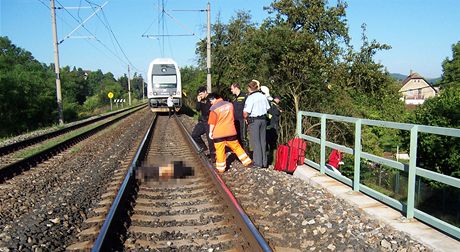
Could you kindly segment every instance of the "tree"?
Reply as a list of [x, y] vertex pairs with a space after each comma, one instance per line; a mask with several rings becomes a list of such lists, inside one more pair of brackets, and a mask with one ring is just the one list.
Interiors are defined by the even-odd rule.
[[144, 84], [144, 80], [141, 74], [137, 75], [139, 74], [136, 72], [135, 72], [131, 81], [131, 90], [134, 98], [141, 99], [143, 95]]
[[195, 105], [197, 92], [198, 87], [206, 85], [206, 74], [200, 67], [187, 66], [180, 69], [181, 73], [182, 90], [183, 96], [184, 105], [194, 109]]
[[[441, 82], [446, 88], [441, 91], [438, 96], [430, 99], [416, 109], [410, 119], [410, 123], [443, 127], [460, 128], [460, 42], [452, 46], [453, 56], [451, 60], [447, 59], [443, 61], [443, 73], [441, 78]], [[418, 166], [448, 175], [460, 177], [460, 138], [448, 137], [432, 134], [420, 134], [417, 154]]]
[[12, 134], [18, 134], [27, 130], [46, 126], [56, 121], [57, 117], [57, 106], [55, 100], [55, 90], [53, 85], [52, 72], [47, 71], [46, 67], [35, 60], [31, 53], [21, 48], [17, 47], [6, 37], [0, 37], [0, 116], [2, 119], [0, 126], [0, 136], [6, 136]]
[[441, 78], [440, 84], [443, 85], [460, 85], [460, 41], [453, 45], [452, 46], [452, 50], [453, 56], [451, 60], [447, 58], [443, 61], [442, 66], [443, 70], [443, 74]]
[[[419, 139], [419, 143], [417, 153], [418, 166], [452, 176], [460, 177], [460, 138], [448, 137], [432, 134], [420, 134]], [[442, 91], [438, 96], [428, 100], [421, 106], [416, 109], [411, 121], [412, 123], [443, 127], [460, 128], [460, 86], [454, 86], [448, 87]]]
[[[222, 23], [219, 17], [212, 27], [213, 35], [211, 39], [212, 43], [212, 81], [214, 91], [218, 92], [224, 95], [229, 93], [228, 89], [230, 84], [236, 82], [247, 82], [256, 77], [250, 75], [256, 73], [258, 64], [258, 57], [251, 57], [251, 49], [254, 45], [250, 45], [251, 39], [249, 37], [255, 29], [255, 25], [251, 22], [251, 18], [248, 13], [240, 11], [236, 13], [236, 17], [231, 18], [229, 25]], [[204, 69], [206, 58], [206, 40], [204, 39], [198, 43], [197, 52], [200, 56], [199, 65]]]

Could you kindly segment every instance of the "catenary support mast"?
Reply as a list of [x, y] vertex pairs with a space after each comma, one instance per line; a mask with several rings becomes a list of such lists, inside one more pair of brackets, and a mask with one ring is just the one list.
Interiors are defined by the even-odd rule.
[[211, 10], [210, 9], [210, 4], [208, 0], [207, 9], [207, 91], [210, 92], [212, 91], [211, 84], [211, 26], [210, 19], [211, 13], [210, 15]]
[[128, 64], [128, 103], [130, 107], [131, 105], [131, 88], [130, 77], [131, 79], [130, 74], [130, 67]]
[[62, 102], [61, 87], [60, 75], [59, 54], [57, 35], [56, 22], [55, 8], [55, 4], [54, 0], [50, 0], [51, 4], [52, 26], [53, 37], [54, 55], [55, 66], [56, 82], [56, 93], [58, 109], [59, 121], [59, 125], [64, 125], [63, 110]]

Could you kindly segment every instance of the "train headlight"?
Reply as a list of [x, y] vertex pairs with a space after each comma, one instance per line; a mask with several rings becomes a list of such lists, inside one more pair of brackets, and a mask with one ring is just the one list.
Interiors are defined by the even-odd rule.
[[155, 92], [153, 92], [153, 95], [157, 95], [157, 93]]
[[176, 95], [176, 92], [172, 92], [172, 95]]

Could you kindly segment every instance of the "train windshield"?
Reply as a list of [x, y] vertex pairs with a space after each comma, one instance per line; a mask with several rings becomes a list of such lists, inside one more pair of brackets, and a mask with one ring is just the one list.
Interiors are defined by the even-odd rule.
[[176, 88], [177, 84], [177, 79], [176, 75], [167, 75], [157, 76], [153, 75], [152, 78], [152, 82], [155, 88]]

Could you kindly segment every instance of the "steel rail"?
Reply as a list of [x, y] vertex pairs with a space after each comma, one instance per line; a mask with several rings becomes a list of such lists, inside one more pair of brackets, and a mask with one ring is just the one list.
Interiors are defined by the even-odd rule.
[[25, 140], [10, 144], [0, 147], [0, 156], [2, 156], [26, 147], [46, 140], [63, 134], [74, 130], [88, 125], [107, 118], [124, 112], [133, 109], [146, 106], [146, 104], [142, 104], [136, 106], [120, 110], [102, 115], [96, 118], [79, 123], [66, 127], [47, 133], [26, 139]]
[[78, 135], [56, 144], [48, 148], [38, 152], [30, 156], [12, 163], [0, 168], [0, 184], [4, 182], [7, 179], [22, 171], [34, 166], [47, 160], [51, 157], [57, 154], [79, 142], [85, 139], [99, 131], [105, 128], [135, 112], [143, 108], [141, 107], [133, 110], [108, 122], [106, 122], [94, 128], [84, 132]]
[[[238, 224], [238, 226], [242, 228], [241, 230], [247, 241], [252, 251], [272, 251], [271, 247], [268, 244], [245, 212], [240, 205], [230, 190], [222, 179], [217, 173], [213, 166], [205, 156], [202, 154], [200, 155], [202, 163], [208, 168], [206, 169], [210, 174], [213, 182], [218, 189], [224, 197], [224, 199], [231, 212]], [[199, 148], [192, 138], [180, 120], [176, 120], [180, 123], [179, 124], [182, 129], [181, 132], [187, 137], [185, 137], [193, 147], [197, 153]]]
[[152, 121], [149, 128], [139, 146], [129, 167], [126, 175], [123, 181], [111, 206], [106, 218], [96, 239], [91, 250], [92, 251], [109, 251], [108, 247], [110, 246], [111, 242], [114, 238], [109, 235], [113, 233], [111, 229], [115, 225], [113, 221], [117, 216], [121, 214], [120, 205], [124, 204], [129, 194], [128, 189], [134, 182], [134, 172], [139, 162], [139, 157], [145, 156], [146, 152], [148, 148], [148, 144], [152, 136], [154, 131], [153, 127], [156, 122], [157, 116], [155, 113], [155, 117]]
[[[198, 154], [198, 148], [183, 124], [174, 115], [174, 117], [181, 129], [181, 133], [184, 135], [188, 142], [200, 157], [202, 163], [210, 173], [214, 184], [220, 192], [242, 232], [252, 251], [273, 251], [244, 211], [228, 188], [214, 170], [212, 166], [206, 158], [202, 154]], [[156, 116], [155, 118], [139, 146], [139, 147], [129, 167], [128, 171], [112, 204], [105, 220], [91, 250], [93, 252], [108, 251], [113, 243], [111, 242], [117, 237], [110, 237], [115, 233], [110, 229], [117, 225], [113, 224], [113, 220], [120, 219], [116, 217], [121, 213], [120, 206], [123, 200], [128, 198], [129, 194], [126, 189], [134, 182], [134, 171], [138, 165], [140, 157], [144, 156], [148, 148], [148, 143], [153, 134], [153, 126], [156, 121]]]

